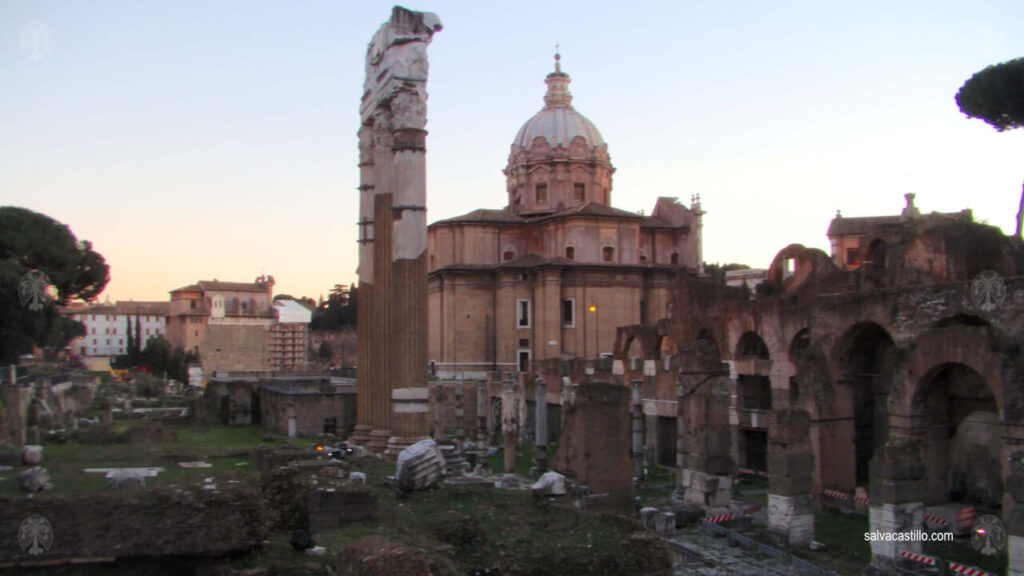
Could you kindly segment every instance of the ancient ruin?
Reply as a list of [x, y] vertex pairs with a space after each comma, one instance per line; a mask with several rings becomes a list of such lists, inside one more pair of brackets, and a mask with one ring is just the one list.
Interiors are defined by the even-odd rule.
[[356, 432], [352, 440], [379, 452], [387, 448], [395, 456], [398, 450], [428, 435], [426, 371], [427, 360], [426, 263], [426, 201], [425, 138], [428, 62], [426, 50], [434, 34], [441, 29], [440, 21], [434, 14], [415, 12], [396, 6], [389, 21], [378, 30], [369, 45], [366, 57], [366, 78], [360, 111], [362, 126], [359, 132], [360, 166], [360, 204], [358, 338], [358, 399]]

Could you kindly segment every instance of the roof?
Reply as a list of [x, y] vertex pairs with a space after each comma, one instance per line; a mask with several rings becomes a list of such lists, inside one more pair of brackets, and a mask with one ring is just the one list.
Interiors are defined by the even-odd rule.
[[282, 323], [310, 323], [312, 314], [308, 308], [295, 300], [285, 299], [280, 299], [274, 303], [274, 308], [278, 314], [278, 321]]
[[434, 223], [434, 224], [460, 222], [500, 223], [525, 223], [525, 219], [507, 210], [483, 209], [478, 209], [466, 214], [443, 220]]
[[973, 222], [973, 216], [970, 210], [965, 210], [958, 212], [941, 213], [937, 212], [911, 217], [901, 216], [849, 217], [838, 216], [831, 221], [827, 235], [831, 237], [869, 234], [883, 227], [901, 226], [910, 224], [930, 226], [944, 222], [952, 221]]
[[67, 314], [104, 314], [156, 316], [166, 316], [169, 312], [170, 303], [165, 301], [118, 301], [114, 304], [106, 303], [97, 304], [81, 308], [71, 308], [63, 311]]
[[898, 225], [901, 221], [901, 216], [879, 216], [877, 217], [838, 217], [833, 219], [828, 230], [828, 236], [838, 236], [859, 235], [866, 234], [882, 226], [891, 225]]
[[568, 148], [569, 144], [578, 136], [583, 138], [589, 147], [593, 148], [606, 145], [597, 128], [591, 121], [571, 107], [544, 108], [524, 123], [513, 140], [513, 146], [524, 149], [532, 148], [534, 138], [543, 137], [552, 148], [560, 146]]
[[267, 291], [267, 285], [263, 283], [245, 282], [229, 282], [214, 280], [204, 280], [194, 284], [189, 285], [171, 291], [171, 293], [188, 292], [222, 291], [245, 292], [257, 292], [262, 293]]
[[518, 132], [512, 146], [527, 150], [533, 146], [534, 139], [540, 137], [545, 139], [551, 148], [562, 146], [567, 148], [576, 137], [582, 137], [590, 148], [603, 147], [605, 143], [595, 125], [572, 107], [572, 96], [568, 89], [571, 79], [568, 74], [562, 73], [556, 57], [556, 70], [546, 77], [547, 91], [544, 97], [545, 107], [527, 121]]

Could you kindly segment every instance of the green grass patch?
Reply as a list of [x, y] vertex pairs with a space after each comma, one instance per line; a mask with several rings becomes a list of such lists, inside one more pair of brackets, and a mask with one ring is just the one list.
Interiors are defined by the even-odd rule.
[[[146, 486], [186, 485], [203, 482], [205, 478], [212, 477], [220, 483], [231, 480], [244, 481], [255, 478], [259, 473], [248, 455], [249, 450], [261, 444], [268, 432], [259, 427], [232, 427], [202, 424], [161, 424], [173, 441], [146, 443], [133, 443], [125, 441], [132, 426], [153, 427], [153, 423], [117, 421], [112, 425], [112, 435], [119, 441], [106, 444], [79, 444], [74, 442], [44, 445], [42, 466], [49, 471], [54, 489], [38, 493], [35, 497], [46, 498], [61, 496], [71, 496], [112, 489], [102, 473], [84, 473], [85, 468], [157, 467], [165, 469], [158, 476], [146, 479]], [[4, 479], [0, 481], [0, 497], [24, 497], [16, 482], [20, 467], [2, 475]], [[210, 468], [186, 469], [178, 466], [178, 462], [186, 460], [204, 460], [212, 464]], [[283, 446], [288, 444], [286, 438], [270, 443]]]
[[[531, 444], [525, 444], [516, 448], [513, 473], [528, 478], [530, 469], [535, 466], [534, 459], [535, 446]], [[488, 457], [486, 461], [492, 472], [501, 473], [505, 472], [504, 461], [504, 452], [500, 451], [492, 456]], [[549, 466], [553, 459], [558, 446], [550, 443], [547, 447], [547, 453]]]
[[870, 531], [868, 519], [866, 515], [845, 514], [829, 511], [815, 513], [815, 540], [824, 543], [828, 548], [823, 554], [830, 555], [842, 555], [862, 564], [867, 565], [871, 560], [871, 552], [870, 543], [864, 540], [864, 534]]

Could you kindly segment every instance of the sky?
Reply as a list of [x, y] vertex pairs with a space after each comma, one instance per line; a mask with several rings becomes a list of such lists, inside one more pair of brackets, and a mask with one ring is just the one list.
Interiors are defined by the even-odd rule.
[[[630, 211], [652, 210], [658, 197], [702, 197], [704, 261], [767, 267], [777, 252], [793, 242], [828, 250], [827, 227], [838, 209], [845, 217], [898, 214], [911, 191], [921, 212], [973, 209], [975, 218], [1012, 233], [1024, 175], [1024, 132], [1000, 132], [959, 112], [953, 97], [966, 79], [988, 65], [1024, 56], [1024, 2], [633, 1], [415, 2], [405, 7], [437, 13], [444, 25], [430, 46], [427, 155], [428, 221], [507, 204], [503, 173], [512, 139], [521, 125], [539, 110], [557, 43], [577, 110], [597, 125], [615, 166], [611, 204]], [[391, 3], [367, 1], [75, 2], [0, 0], [0, 204], [27, 207], [63, 222], [107, 259], [112, 277], [101, 299], [166, 300], [170, 290], [204, 279], [250, 281], [264, 273], [276, 277], [275, 292], [316, 298], [357, 279], [357, 136], [366, 44], [390, 14]]]

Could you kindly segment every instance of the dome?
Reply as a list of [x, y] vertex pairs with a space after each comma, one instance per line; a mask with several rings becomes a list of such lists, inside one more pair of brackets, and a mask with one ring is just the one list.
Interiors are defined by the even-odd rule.
[[546, 107], [527, 121], [518, 132], [513, 142], [514, 146], [525, 149], [530, 148], [535, 138], [542, 137], [546, 139], [549, 145], [553, 148], [560, 146], [567, 147], [576, 136], [582, 136], [590, 147], [599, 147], [605, 144], [596, 126], [588, 119], [571, 107], [550, 108]]
[[525, 123], [518, 132], [512, 145], [521, 149], [529, 149], [537, 137], [545, 138], [552, 149], [561, 146], [568, 147], [574, 138], [578, 136], [582, 137], [590, 148], [603, 147], [605, 143], [595, 125], [572, 107], [572, 96], [567, 89], [571, 78], [560, 70], [560, 56], [556, 55], [555, 71], [549, 74], [545, 81], [549, 87], [544, 97], [545, 107]]

